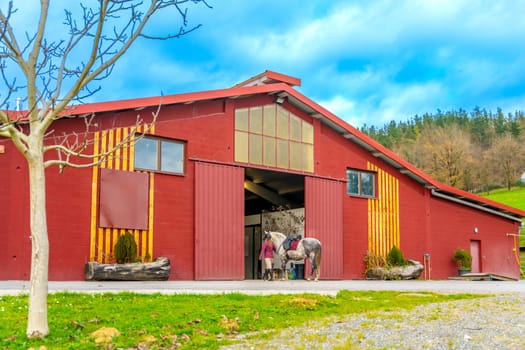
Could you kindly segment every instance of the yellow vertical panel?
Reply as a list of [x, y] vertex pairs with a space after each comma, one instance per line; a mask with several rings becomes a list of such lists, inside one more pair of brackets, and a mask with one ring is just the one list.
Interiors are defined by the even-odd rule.
[[[91, 214], [90, 244], [90, 248], [89, 255], [90, 261], [94, 261], [95, 255], [96, 244], [97, 222], [97, 204], [98, 182], [98, 166], [93, 166], [92, 171], [92, 177]], [[94, 133], [93, 147], [93, 151], [95, 155], [98, 153], [99, 145], [99, 131]], [[96, 156], [94, 160], [95, 163], [98, 159]]]
[[149, 133], [154, 135], [156, 130], [156, 124], [151, 124], [151, 126], [149, 132]]
[[390, 241], [389, 237], [390, 235], [389, 214], [388, 201], [389, 197], [388, 186], [388, 175], [383, 171], [381, 171], [383, 178], [383, 213], [382, 211], [384, 226], [383, 238], [384, 250], [386, 254], [390, 248]]
[[[122, 152], [121, 147], [118, 147], [116, 151], [115, 152], [115, 169], [119, 171], [122, 167]], [[116, 129], [115, 138], [115, 145], [120, 144], [118, 143], [122, 141], [122, 128], [118, 128]]]
[[[122, 159], [121, 163], [122, 167], [122, 170], [126, 171], [128, 170], [129, 154], [129, 150], [131, 146], [128, 142], [122, 149], [121, 157]], [[122, 140], [126, 139], [129, 135], [128, 128], [122, 128]]]
[[368, 199], [367, 202], [367, 217], [368, 229], [367, 233], [368, 239], [368, 251], [370, 252], [372, 251], [371, 246], [371, 232], [372, 230], [371, 225], [372, 227], [371, 220], [371, 199]]
[[373, 199], [372, 200], [371, 210], [370, 212], [372, 220], [372, 232], [371, 230], [372, 236], [372, 241], [371, 243], [372, 247], [371, 251], [375, 254], [379, 253], [377, 250], [377, 236], [376, 238], [377, 232], [377, 219], [376, 210], [377, 200]]
[[153, 258], [153, 235], [154, 229], [153, 231], [154, 217], [154, 174], [150, 172], [149, 191], [149, 204], [148, 227], [148, 251], [151, 258]]
[[136, 228], [133, 232], [133, 234], [135, 241], [137, 244], [138, 247], [139, 245], [140, 231], [137, 229]]
[[[114, 129], [110, 129], [109, 131], [108, 138], [108, 148], [106, 149], [111, 150], [114, 146], [114, 138], [115, 134]], [[108, 155], [107, 160], [108, 167], [109, 169], [113, 169], [114, 167], [114, 155], [112, 154], [110, 155]]]
[[377, 176], [377, 198], [369, 200], [369, 247], [373, 247], [376, 254], [385, 256], [394, 245], [399, 246], [400, 239], [399, 218], [399, 187], [398, 180], [378, 167], [368, 162], [367, 169], [376, 172]]
[[143, 262], [144, 260], [144, 256], [145, 256], [147, 251], [148, 233], [149, 233], [148, 230], [142, 230], [141, 233], [141, 247], [139, 255], [142, 259]]
[[384, 199], [383, 186], [384, 182], [382, 176], [382, 172], [380, 171], [378, 172], [379, 182], [379, 199], [378, 204], [379, 236], [379, 248], [381, 255], [384, 255], [383, 243], [383, 237], [384, 225], [382, 211], [383, 213], [383, 197]]
[[114, 247], [119, 237], [119, 229], [115, 228], [113, 228], [112, 231], [112, 239], [111, 252], [114, 253]]
[[391, 177], [387, 174], [386, 173], [385, 184], [386, 191], [385, 202], [385, 206], [386, 210], [385, 214], [387, 223], [387, 233], [388, 231], [387, 240], [387, 246], [390, 247], [390, 237], [392, 234], [391, 219], [390, 214], [391, 216], [391, 185], [390, 187]]
[[128, 169], [130, 171], [134, 171], [134, 154], [135, 142], [136, 138], [133, 134], [129, 149]]
[[394, 177], [392, 176], [388, 176], [388, 219], [389, 245], [392, 246], [395, 244], [394, 237], [395, 233], [394, 224], [394, 207], [392, 202], [394, 197], [393, 188]]
[[98, 262], [103, 262], [102, 259], [104, 255], [104, 230], [103, 228], [99, 228], [98, 231], [98, 248], [97, 246], [98, 252], [97, 251], [98, 256]]
[[[107, 147], [107, 131], [102, 131], [101, 143], [100, 148], [100, 153], [102, 154], [106, 152], [108, 148]], [[107, 156], [106, 158], [105, 156], [100, 165], [101, 167], [102, 168], [107, 168]]]
[[395, 194], [396, 198], [395, 199], [395, 208], [396, 228], [396, 234], [395, 238], [396, 242], [400, 247], [400, 225], [399, 206], [399, 183], [397, 179], [396, 178], [395, 187]]
[[105, 243], [104, 252], [106, 257], [112, 252], [111, 237], [112, 233], [112, 229], [110, 228], [105, 228], [104, 233], [105, 239]]

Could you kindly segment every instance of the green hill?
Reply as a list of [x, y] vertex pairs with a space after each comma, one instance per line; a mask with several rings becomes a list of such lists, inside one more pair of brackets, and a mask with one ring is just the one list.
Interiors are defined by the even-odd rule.
[[500, 189], [492, 191], [488, 193], [481, 193], [482, 196], [489, 199], [511, 206], [525, 211], [525, 187], [518, 187], [512, 189], [509, 191], [505, 189]]

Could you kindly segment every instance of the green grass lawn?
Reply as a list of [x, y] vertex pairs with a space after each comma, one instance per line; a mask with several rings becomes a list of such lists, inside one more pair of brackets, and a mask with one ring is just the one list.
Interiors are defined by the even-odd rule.
[[492, 200], [498, 202], [523, 210], [525, 210], [525, 187], [518, 187], [512, 188], [509, 192], [506, 188], [504, 189], [499, 189], [491, 191], [487, 193], [480, 193], [480, 195], [484, 197]]
[[[310, 320], [333, 316], [367, 312], [373, 313], [409, 309], [421, 304], [484, 297], [480, 295], [394, 292], [358, 292], [342, 291], [335, 297], [312, 294], [252, 296], [235, 293], [204, 295], [177, 295], [120, 293], [92, 294], [64, 293], [50, 294], [48, 299], [50, 335], [43, 339], [28, 340], [25, 335], [27, 316], [28, 295], [0, 296], [0, 349], [117, 349], [122, 348], [159, 349], [213, 349], [232, 342], [232, 338], [240, 333], [258, 337], [271, 337], [273, 332], [287, 327], [303, 325]], [[94, 332], [112, 335], [104, 338]]]

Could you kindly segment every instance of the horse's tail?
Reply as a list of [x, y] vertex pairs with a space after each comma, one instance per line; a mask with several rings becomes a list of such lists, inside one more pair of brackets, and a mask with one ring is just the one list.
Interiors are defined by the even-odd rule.
[[315, 263], [317, 268], [316, 269], [317, 279], [321, 278], [320, 277], [321, 271], [321, 264], [322, 250], [322, 246], [320, 243], [319, 246], [318, 252], [319, 253], [315, 254]]

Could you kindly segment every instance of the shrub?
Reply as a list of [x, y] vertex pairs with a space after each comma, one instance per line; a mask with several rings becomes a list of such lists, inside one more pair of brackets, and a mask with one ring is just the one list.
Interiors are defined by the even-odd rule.
[[386, 258], [389, 265], [394, 266], [402, 266], [406, 265], [406, 261], [405, 260], [402, 252], [398, 247], [394, 245], [388, 253]]
[[367, 270], [384, 267], [388, 264], [387, 263], [385, 257], [376, 254], [372, 252], [367, 252], [367, 253], [364, 258], [365, 266], [366, 270], [369, 271]]
[[466, 250], [461, 248], [457, 248], [454, 252], [452, 259], [458, 266], [461, 269], [470, 269], [471, 267], [472, 261], [472, 257], [469, 251]]
[[116, 244], [114, 249], [116, 262], [120, 264], [126, 263], [135, 262], [137, 258], [137, 245], [133, 236], [128, 230], [127, 232], [119, 237]]

